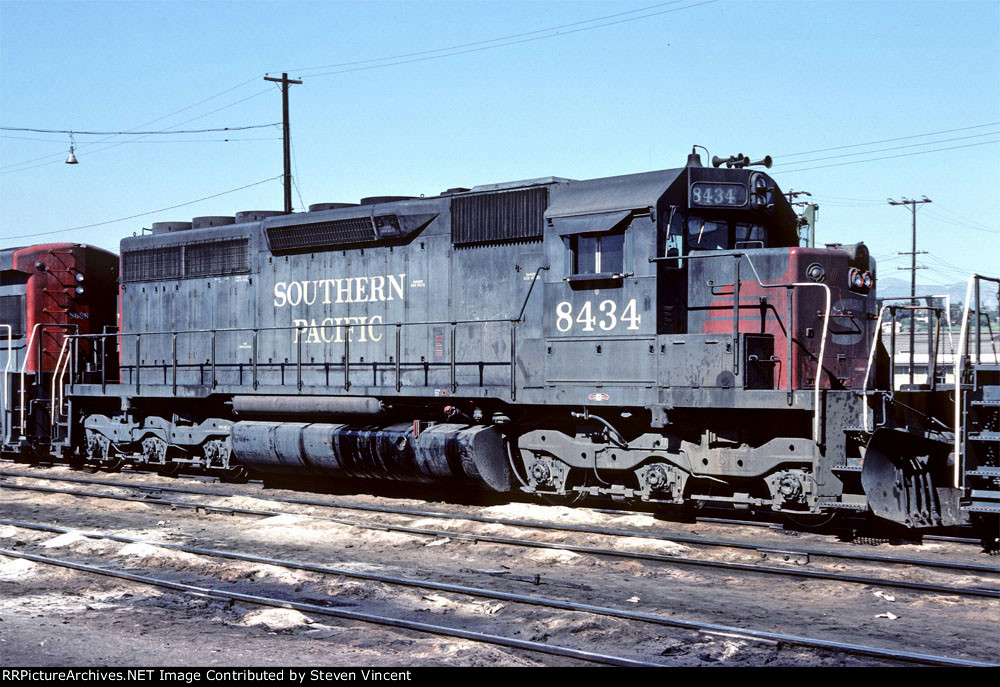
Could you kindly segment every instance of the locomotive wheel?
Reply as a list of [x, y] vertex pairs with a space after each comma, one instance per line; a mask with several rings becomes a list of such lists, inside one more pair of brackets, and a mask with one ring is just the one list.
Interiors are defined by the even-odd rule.
[[578, 492], [564, 495], [550, 494], [539, 494], [542, 500], [550, 505], [559, 506], [568, 506], [576, 504], [583, 500], [585, 498], [586, 494]]
[[224, 482], [237, 483], [244, 483], [248, 481], [249, 473], [244, 465], [236, 465], [220, 471], [221, 480]]
[[835, 510], [828, 513], [791, 515], [786, 513], [784, 517], [795, 526], [804, 530], [819, 530], [833, 522], [838, 514]]
[[125, 458], [116, 457], [100, 463], [99, 468], [107, 472], [119, 472], [125, 463]]
[[[542, 500], [551, 505], [558, 506], [569, 506], [574, 505], [584, 500], [588, 494], [584, 492], [573, 491], [569, 493], [561, 495], [557, 494], [538, 494]], [[587, 486], [589, 479], [587, 473], [583, 473], [583, 478], [573, 479], [574, 475], [571, 471], [566, 487], [568, 491], [575, 486]]]
[[168, 477], [177, 477], [181, 472], [182, 467], [181, 464], [171, 461], [166, 463], [160, 467], [159, 472], [160, 475]]

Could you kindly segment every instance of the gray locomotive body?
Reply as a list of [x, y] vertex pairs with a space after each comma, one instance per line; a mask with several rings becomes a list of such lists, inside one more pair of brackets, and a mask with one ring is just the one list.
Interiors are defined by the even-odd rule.
[[[693, 154], [684, 168], [584, 181], [549, 178], [447, 191], [431, 198], [379, 197], [352, 204], [313, 205], [308, 213], [250, 212], [154, 225], [151, 233], [122, 241], [120, 332], [88, 336], [90, 350], [119, 350], [115, 366], [73, 359], [66, 390], [70, 420], [56, 442], [67, 455], [111, 468], [127, 460], [174, 472], [193, 467], [238, 478], [247, 471], [322, 479], [369, 477], [526, 491], [564, 499], [588, 495], [665, 504], [712, 503], [798, 513], [869, 508], [872, 489], [862, 486], [862, 457], [875, 428], [905, 427], [908, 419], [894, 411], [876, 328], [875, 266], [863, 244], [815, 249], [800, 246], [798, 218], [770, 176], [739, 163], [731, 168], [705, 168]], [[909, 524], [943, 524], [948, 508], [925, 506], [937, 483], [918, 475], [914, 506], [888, 484], [900, 478], [890, 436], [880, 447], [882, 472], [874, 479], [890, 518]], [[943, 418], [950, 410], [944, 404], [930, 413]]]

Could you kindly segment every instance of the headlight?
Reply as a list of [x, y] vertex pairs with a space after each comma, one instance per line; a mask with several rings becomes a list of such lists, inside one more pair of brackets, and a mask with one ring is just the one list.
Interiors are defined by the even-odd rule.
[[874, 280], [870, 272], [864, 272], [863, 277], [863, 285], [865, 289], [869, 289], [873, 286]]
[[84, 287], [82, 286], [76, 286], [75, 291], [76, 295], [80, 296], [84, 295], [85, 291]]
[[849, 279], [851, 287], [855, 289], [860, 289], [864, 287], [864, 277], [860, 270], [856, 268], [851, 268], [849, 274]]
[[815, 282], [820, 283], [825, 280], [825, 270], [821, 264], [817, 263], [811, 263], [806, 270], [806, 276], [811, 280]]

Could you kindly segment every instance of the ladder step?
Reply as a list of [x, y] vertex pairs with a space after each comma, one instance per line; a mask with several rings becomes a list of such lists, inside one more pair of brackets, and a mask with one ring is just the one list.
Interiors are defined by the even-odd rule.
[[990, 466], [980, 466], [974, 470], [965, 472], [965, 476], [988, 477], [1000, 477], [1000, 467]]
[[977, 400], [971, 402], [971, 405], [975, 406], [996, 407], [1000, 407], [1000, 400]]
[[983, 432], [970, 433], [967, 438], [968, 440], [977, 441], [995, 441], [1000, 442], [1000, 432], [993, 432], [985, 431]]

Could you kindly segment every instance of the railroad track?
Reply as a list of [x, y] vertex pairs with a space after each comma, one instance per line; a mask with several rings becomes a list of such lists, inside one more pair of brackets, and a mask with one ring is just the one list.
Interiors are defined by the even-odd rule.
[[[370, 581], [392, 586], [415, 587], [442, 593], [483, 598], [558, 611], [608, 617], [623, 621], [670, 627], [833, 652], [926, 665], [984, 667], [994, 665], [987, 662], [758, 630], [539, 596], [513, 593], [477, 587], [386, 575], [312, 563], [264, 557], [239, 552], [122, 536], [104, 532], [84, 531], [32, 522], [2, 521], [5, 525], [35, 532], [54, 534], [73, 533], [91, 539], [159, 547], [199, 556], [213, 557]], [[0, 548], [0, 555], [170, 589], [187, 594], [272, 607], [294, 609], [302, 612], [383, 625], [430, 634], [454, 637], [521, 650], [564, 657], [590, 663], [624, 666], [659, 666], [663, 663], [487, 633], [380, 614], [324, 606], [276, 596], [235, 592], [219, 588], [110, 568], [103, 566]]]
[[[633, 537], [708, 547], [725, 547], [756, 552], [761, 558], [782, 563], [808, 563], [816, 558], [919, 568], [935, 568], [953, 572], [988, 576], [1000, 574], [1000, 566], [923, 558], [919, 559], [803, 547], [768, 547], [755, 543], [640, 530], [623, 530], [580, 525], [568, 525], [415, 509], [390, 508], [311, 499], [262, 496], [258, 498], [284, 503], [414, 517], [459, 520], [538, 531], [581, 533], [614, 538]], [[419, 527], [309, 513], [308, 517], [351, 526], [435, 537], [447, 536], [460, 539], [514, 546], [555, 549], [604, 557], [658, 562], [678, 566], [710, 567], [733, 572], [764, 574], [803, 579], [827, 580], [943, 594], [1000, 599], [1000, 587], [967, 587], [844, 573], [795, 567], [754, 564], [670, 555], [623, 551], [612, 548], [566, 544], [526, 538], [456, 531], [452, 529]], [[130, 490], [132, 494], [114, 494], [37, 486], [5, 484], [7, 488], [82, 497], [138, 502], [166, 507], [192, 509], [208, 512], [261, 517], [303, 514], [284, 511], [234, 507], [212, 503], [165, 499], [159, 495], [163, 493], [231, 498], [236, 494], [214, 490], [129, 483], [116, 480], [96, 480], [66, 477], [50, 478], [0, 472], [0, 478], [15, 476], [33, 479], [81, 483]]]

